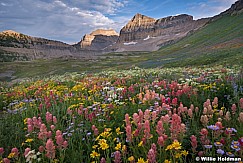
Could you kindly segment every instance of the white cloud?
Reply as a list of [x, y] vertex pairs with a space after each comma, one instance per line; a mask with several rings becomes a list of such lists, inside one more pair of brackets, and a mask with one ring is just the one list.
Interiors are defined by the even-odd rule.
[[214, 16], [224, 11], [229, 8], [230, 8], [231, 5], [237, 1], [238, 0], [207, 0], [207, 1], [196, 3], [187, 4], [189, 5], [188, 10], [190, 13], [190, 14], [194, 15], [194, 18], [197, 19], [201, 18], [210, 17]]
[[[0, 7], [1, 14], [0, 18], [4, 23], [4, 25], [0, 25], [0, 30], [12, 29], [13, 30], [34, 36], [43, 37], [51, 39], [55, 39], [67, 42], [77, 42], [81, 39], [84, 34], [89, 33], [93, 30], [100, 28], [112, 28], [119, 32], [120, 28], [125, 24], [118, 22], [115, 15], [120, 9], [126, 5], [127, 1], [109, 0], [102, 1], [90, 0], [69, 0], [54, 0], [56, 1], [48, 0], [1, 0]], [[13, 4], [9, 7], [4, 6], [6, 4]]]

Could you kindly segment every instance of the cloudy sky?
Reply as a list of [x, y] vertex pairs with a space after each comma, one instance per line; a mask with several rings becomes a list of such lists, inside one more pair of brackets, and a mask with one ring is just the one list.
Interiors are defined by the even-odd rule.
[[196, 19], [204, 17], [209, 17], [218, 14], [231, 6], [236, 0], [0, 0], [0, 31], [11, 29], [28, 35], [62, 41], [71, 44], [79, 41], [83, 35], [99, 28], [107, 28], [105, 29], [114, 28], [119, 34], [119, 31], [137, 12], [154, 18], [160, 18], [172, 15], [182, 14], [184, 13], [192, 15]]

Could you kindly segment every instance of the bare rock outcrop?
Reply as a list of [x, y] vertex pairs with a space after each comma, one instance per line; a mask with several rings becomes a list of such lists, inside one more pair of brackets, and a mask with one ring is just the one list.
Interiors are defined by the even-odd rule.
[[65, 43], [58, 41], [50, 40], [42, 38], [28, 36], [11, 30], [7, 30], [7, 31], [0, 32], [0, 55], [2, 59], [0, 61], [7, 61], [24, 60], [45, 59], [56, 58], [60, 58], [69, 56], [73, 56], [73, 55], [76, 51], [74, 47]]
[[119, 34], [114, 30], [112, 29], [104, 30], [106, 29], [98, 29], [89, 34], [86, 34], [83, 38], [79, 43], [74, 46], [77, 47], [88, 50], [101, 50], [113, 44], [117, 41], [118, 37]]
[[145, 16], [140, 14], [136, 14], [121, 30], [120, 32], [119, 41], [117, 42], [121, 43], [135, 41], [149, 37], [156, 37], [166, 35], [171, 35], [171, 39], [173, 40], [173, 36], [176, 36], [176, 34], [181, 33], [186, 33], [192, 30], [198, 29], [199, 28], [205, 24], [205, 21], [199, 21], [193, 20], [193, 17], [189, 15], [184, 14], [176, 16], [171, 16], [159, 19], [156, 20], [156, 19]]

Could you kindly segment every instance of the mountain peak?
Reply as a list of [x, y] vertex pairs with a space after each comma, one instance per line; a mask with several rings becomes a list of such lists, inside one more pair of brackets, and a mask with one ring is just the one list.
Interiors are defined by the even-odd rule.
[[116, 36], [120, 35], [114, 30], [112, 29], [98, 29], [96, 30], [90, 33], [92, 34], [89, 34], [94, 36], [97, 35], [111, 36], [115, 35]]
[[155, 20], [155, 19], [141, 14], [139, 13], [138, 13], [135, 15], [134, 16], [131, 21], [144, 20]]
[[20, 33], [12, 30], [6, 30], [1, 32], [0, 31], [1, 34], [6, 33], [4, 34], [16, 35], [20, 35]]
[[232, 4], [231, 8], [230, 8], [224, 12], [228, 12], [230, 14], [234, 14], [243, 13], [243, 0], [239, 0], [237, 1], [233, 4]]
[[232, 4], [230, 8], [223, 12], [213, 17], [212, 17], [210, 21], [214, 21], [217, 20], [225, 15], [235, 15], [243, 13], [243, 0], [239, 0], [237, 1], [233, 4]]

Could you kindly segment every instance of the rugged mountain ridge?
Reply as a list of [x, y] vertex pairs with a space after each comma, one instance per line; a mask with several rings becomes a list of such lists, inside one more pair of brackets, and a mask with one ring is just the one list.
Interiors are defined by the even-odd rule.
[[164, 18], [158, 19], [151, 18], [141, 14], [137, 14], [121, 29], [118, 41], [118, 44], [112, 47], [114, 51], [153, 51], [158, 50], [161, 46], [169, 44], [174, 42], [184, 37], [189, 33], [193, 31], [197, 30], [203, 26], [207, 23], [209, 19], [192, 20], [194, 19], [191, 15], [183, 14], [175, 16], [169, 16]]
[[75, 47], [76, 47], [88, 50], [101, 50], [113, 44], [117, 41], [118, 37], [119, 34], [114, 30], [112, 29], [104, 30], [106, 29], [98, 29], [89, 34], [84, 35], [84, 36], [80, 42], [75, 45]]
[[232, 4], [230, 8], [223, 12], [211, 18], [210, 22], [213, 21], [214, 21], [224, 16], [225, 15], [231, 15], [231, 16], [243, 13], [243, 0], [239, 0], [237, 1], [233, 4]]
[[30, 60], [39, 59], [46, 58], [44, 59], [54, 58], [58, 58], [70, 56], [74, 56], [72, 52], [75, 52], [75, 48], [65, 43], [59, 41], [55, 41], [42, 38], [28, 36], [11, 30], [7, 30], [7, 31], [0, 32], [0, 54], [2, 59], [6, 57], [5, 56], [6, 54], [9, 58], [13, 58], [9, 60]]

